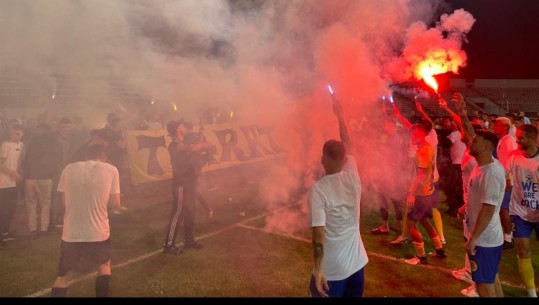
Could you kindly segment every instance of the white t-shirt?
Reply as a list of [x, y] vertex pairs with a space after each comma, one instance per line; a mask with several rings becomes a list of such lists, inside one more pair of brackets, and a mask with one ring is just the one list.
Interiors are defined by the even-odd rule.
[[498, 143], [497, 148], [497, 158], [500, 162], [504, 168], [506, 172], [506, 179], [510, 178], [509, 177], [509, 170], [508, 166], [509, 158], [510, 153], [518, 148], [515, 137], [514, 137], [509, 134], [504, 135], [506, 136], [501, 137]]
[[[20, 173], [21, 166], [21, 162], [23, 161], [25, 153], [24, 151], [25, 147], [23, 142], [16, 143], [11, 141], [5, 141], [1, 144], [0, 153], [0, 164], [5, 167], [13, 171]], [[5, 173], [0, 171], [0, 189], [7, 188], [11, 188], [16, 187], [16, 181], [9, 175]]]
[[516, 126], [512, 125], [509, 130], [509, 134], [514, 137], [516, 138], [516, 130], [517, 130]]
[[510, 215], [517, 215], [523, 219], [530, 222], [539, 222], [539, 155], [537, 155], [532, 158], [527, 158], [522, 150], [514, 150], [509, 157], [509, 167], [513, 182], [513, 186], [511, 194], [511, 200], [509, 210]]
[[476, 246], [487, 247], [496, 247], [502, 245], [504, 240], [503, 231], [499, 214], [505, 190], [505, 173], [499, 161], [494, 160], [494, 162], [481, 166], [476, 166], [472, 171], [470, 175], [468, 194], [468, 199], [466, 209], [466, 216], [464, 230], [464, 234], [466, 238], [470, 238], [483, 204], [486, 204], [495, 206], [495, 211], [489, 223], [476, 242]]
[[325, 227], [326, 238], [325, 243], [324, 256], [321, 268], [327, 280], [343, 280], [367, 265], [368, 259], [360, 234], [360, 212], [361, 184], [356, 165], [356, 160], [352, 155], [347, 155], [347, 161], [342, 171], [338, 173], [325, 176], [314, 184], [309, 192], [308, 197], [310, 212], [310, 226], [315, 227]]
[[69, 242], [93, 242], [106, 240], [110, 237], [110, 232], [107, 207], [110, 195], [120, 193], [119, 178], [118, 170], [113, 166], [107, 163], [91, 160], [72, 163], [67, 165], [62, 172], [58, 186], [58, 191], [65, 193], [65, 210], [62, 240]]
[[452, 164], [461, 164], [462, 159], [464, 152], [466, 149], [466, 145], [462, 142], [461, 137], [461, 133], [457, 130], [452, 132], [446, 137], [451, 141], [452, 145], [450, 147], [450, 156]]

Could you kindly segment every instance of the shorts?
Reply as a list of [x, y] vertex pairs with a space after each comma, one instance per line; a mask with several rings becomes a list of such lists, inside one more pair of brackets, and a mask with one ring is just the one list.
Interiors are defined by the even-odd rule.
[[[327, 281], [329, 286], [328, 297], [355, 297], [357, 298], [362, 297], [364, 289], [364, 267], [347, 278], [342, 280], [331, 281]], [[309, 287], [310, 291], [312, 297], [321, 297], [316, 288], [314, 276], [312, 275]]]
[[69, 270], [75, 269], [83, 260], [98, 265], [102, 265], [111, 259], [111, 243], [110, 238], [104, 241], [94, 242], [71, 242], [61, 241], [61, 250], [59, 268], [58, 276], [65, 276]]
[[423, 196], [416, 195], [414, 204], [412, 208], [408, 212], [407, 217], [409, 220], [417, 222], [424, 218], [432, 217], [432, 209], [435, 207], [436, 203], [435, 201], [436, 197], [434, 194]]
[[536, 239], [539, 240], [538, 231], [539, 233], [539, 222], [531, 222], [523, 220], [520, 216], [516, 215], [510, 215], [511, 221], [513, 225], [513, 237], [516, 238], [531, 238], [532, 231], [534, 231], [535, 229]]
[[472, 279], [475, 283], [484, 284], [493, 284], [495, 281], [496, 275], [498, 272], [500, 262], [502, 254], [502, 245], [495, 247], [484, 247], [476, 246], [475, 249], [476, 251], [475, 255], [468, 255], [470, 262], [471, 269]]

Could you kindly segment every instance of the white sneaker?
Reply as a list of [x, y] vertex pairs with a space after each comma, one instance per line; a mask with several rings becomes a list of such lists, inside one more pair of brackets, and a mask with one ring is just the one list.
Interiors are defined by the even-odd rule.
[[443, 245], [447, 244], [446, 243], [446, 242], [445, 238], [441, 238], [440, 240]]
[[412, 265], [424, 264], [428, 264], [427, 257], [420, 257], [416, 256], [410, 259], [404, 260], [405, 263]]
[[389, 243], [393, 245], [400, 245], [405, 244], [411, 242], [405, 237], [403, 237], [402, 235], [398, 237], [394, 240], [390, 242]]
[[458, 279], [456, 280], [464, 281], [470, 284], [474, 284], [470, 273], [464, 268], [457, 270], [455, 270], [451, 272], [454, 278]]
[[128, 208], [124, 206], [122, 206], [117, 209], [121, 212], [124, 212], [128, 210]]
[[475, 284], [472, 284], [472, 285], [468, 287], [461, 290], [460, 293], [465, 296], [468, 297], [479, 297], [479, 296], [476, 289]]

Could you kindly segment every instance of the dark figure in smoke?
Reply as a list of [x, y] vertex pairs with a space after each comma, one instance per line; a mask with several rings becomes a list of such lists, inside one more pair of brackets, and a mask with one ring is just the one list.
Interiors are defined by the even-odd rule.
[[[193, 124], [190, 122], [185, 122], [186, 130], [186, 134], [184, 138], [184, 144], [193, 144], [197, 143], [206, 142], [203, 134], [204, 128], [200, 121], [198, 133], [193, 131]], [[197, 153], [193, 153], [191, 158], [194, 163], [195, 173], [198, 177], [201, 173], [203, 167], [207, 164], [211, 154], [211, 150], [215, 148], [211, 146], [211, 149], [204, 149]], [[197, 187], [196, 199], [201, 205], [206, 212], [208, 216], [208, 218], [212, 218], [214, 213], [213, 209], [209, 207], [207, 202]]]
[[321, 161], [324, 167], [326, 176], [314, 184], [308, 195], [310, 214], [310, 224], [312, 228], [312, 238], [314, 265], [310, 285], [310, 290], [313, 297], [361, 297], [364, 289], [364, 266], [368, 263], [368, 258], [360, 234], [359, 225], [361, 190], [361, 183], [358, 172], [355, 158], [349, 154], [351, 147], [351, 143], [340, 103], [336, 100], [333, 104], [333, 110], [338, 120], [341, 141], [329, 140], [324, 144]]
[[201, 151], [208, 148], [207, 143], [203, 142], [188, 144], [185, 143], [186, 128], [182, 119], [176, 121], [172, 121], [167, 124], [167, 130], [172, 140], [168, 147], [173, 171], [172, 189], [174, 200], [172, 204], [172, 210], [169, 224], [165, 239], [163, 253], [176, 254], [181, 254], [182, 250], [175, 245], [176, 238], [179, 227], [179, 223], [183, 220], [184, 230], [184, 248], [201, 249], [203, 245], [195, 241], [193, 232], [194, 226], [196, 197], [198, 180], [199, 176], [198, 163], [194, 162], [193, 155], [200, 154]]
[[[403, 211], [403, 204], [406, 198], [406, 179], [403, 179], [402, 175], [395, 174], [402, 170], [406, 155], [406, 148], [403, 134], [397, 130], [397, 126], [393, 117], [386, 117], [383, 122], [383, 128], [386, 140], [379, 147], [380, 161], [387, 165], [387, 172], [380, 176], [377, 185], [378, 200], [382, 222], [380, 226], [371, 230], [371, 234], [389, 234], [389, 229], [400, 233], [402, 229]], [[389, 218], [389, 213], [388, 200], [392, 203], [395, 213], [395, 222], [394, 226], [389, 226], [388, 222]]]
[[87, 149], [86, 161], [75, 162], [67, 165], [62, 172], [58, 185], [58, 190], [61, 200], [65, 205], [64, 226], [62, 235], [60, 261], [58, 276], [53, 284], [51, 297], [66, 297], [69, 281], [67, 277], [69, 271], [74, 269], [84, 259], [98, 265], [95, 291], [97, 297], [108, 297], [111, 278], [111, 246], [109, 221], [107, 207], [120, 208], [120, 192], [119, 175], [117, 169], [106, 162], [107, 159], [104, 146], [95, 145]]

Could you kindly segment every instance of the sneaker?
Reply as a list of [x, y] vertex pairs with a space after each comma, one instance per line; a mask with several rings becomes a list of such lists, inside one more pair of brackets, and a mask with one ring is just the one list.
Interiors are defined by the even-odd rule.
[[192, 242], [185, 242], [184, 245], [183, 249], [202, 249], [204, 247], [201, 243], [194, 241], [190, 241]]
[[425, 265], [428, 264], [427, 258], [426, 256], [424, 257], [416, 256], [410, 259], [404, 260], [405, 263], [412, 265], [416, 265], [421, 264]]
[[461, 269], [452, 271], [451, 274], [452, 272], [453, 277], [457, 279], [457, 280], [464, 281], [470, 284], [474, 284], [471, 275], [466, 269], [467, 268], [463, 268]]
[[441, 238], [441, 240], [440, 238], [441, 244], [445, 245], [446, 243], [446, 242], [445, 238]]
[[168, 254], [179, 255], [183, 253], [183, 250], [174, 245], [164, 246], [162, 253]]
[[475, 284], [472, 284], [472, 285], [468, 287], [461, 290], [460, 293], [465, 296], [468, 297], [479, 297], [479, 296], [476, 289]]
[[371, 230], [371, 234], [378, 235], [385, 235], [389, 234], [389, 230], [387, 228], [385, 231], [383, 230], [379, 227], [375, 228]]
[[405, 244], [410, 242], [407, 237], [400, 236], [398, 237], [394, 240], [390, 242], [389, 243], [393, 245], [400, 245]]
[[505, 250], [510, 249], [514, 247], [514, 245], [513, 241], [509, 242], [505, 240], [504, 239], [503, 247], [502, 245], [502, 250]]
[[122, 206], [116, 210], [119, 210], [117, 211], [124, 212], [125, 212], [129, 209], [127, 208], [128, 207]]
[[442, 248], [439, 249], [435, 249], [435, 251], [430, 253], [431, 257], [444, 258], [448, 257], [444, 249]]
[[111, 214], [116, 215], [120, 215], [123, 213], [119, 210], [118, 210], [114, 209], [116, 210], [111, 210]]

